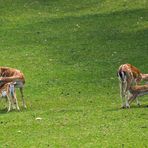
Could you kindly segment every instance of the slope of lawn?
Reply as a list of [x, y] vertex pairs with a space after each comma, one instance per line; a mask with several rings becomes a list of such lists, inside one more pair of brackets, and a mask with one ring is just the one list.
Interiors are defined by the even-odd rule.
[[[1, 55], [0, 66], [14, 67], [23, 71], [26, 78], [26, 82], [24, 90], [28, 109], [23, 109], [19, 91], [17, 93], [21, 112], [13, 111], [6, 113], [6, 101], [0, 100], [0, 148], [14, 148], [18, 147], [27, 148], [65, 147], [63, 148], [80, 147], [97, 147], [114, 148], [125, 147], [148, 148], [148, 100], [147, 96], [139, 98], [142, 104], [141, 107], [137, 107], [135, 101], [129, 109], [124, 110], [120, 109], [121, 101], [119, 94], [118, 80], [116, 74], [119, 65], [126, 63], [130, 63], [136, 66], [144, 73], [148, 73], [148, 64], [147, 60], [148, 50], [148, 4], [146, 0], [137, 0], [133, 1], [129, 0], [85, 0], [81, 1], [75, 0], [56, 0], [52, 1], [48, 0], [0, 0], [0, 53]], [[42, 120], [35, 120], [38, 116]]]

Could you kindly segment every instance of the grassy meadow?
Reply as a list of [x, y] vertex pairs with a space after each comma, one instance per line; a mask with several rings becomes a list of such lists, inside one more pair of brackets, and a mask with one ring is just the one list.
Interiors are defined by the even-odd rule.
[[[23, 109], [19, 91], [17, 93], [21, 110], [20, 112], [14, 111], [7, 113], [5, 107], [7, 103], [3, 100], [0, 101], [0, 148], [102, 148], [148, 148], [148, 96], [140, 97], [141, 107], [137, 107], [135, 102], [132, 104], [130, 109], [120, 109], [121, 103], [119, 92], [118, 80], [116, 74], [119, 65], [126, 63], [130, 63], [136, 66], [144, 73], [148, 73], [148, 64], [147, 60], [148, 52], [148, 2], [145, 0], [136, 0], [134, 1], [128, 0], [62, 0], [0, 0], [0, 51], [1, 57], [0, 62], [0, 66], [14, 67], [24, 72], [26, 79], [25, 90], [25, 99], [27, 103], [27, 110]], [[39, 116], [42, 120], [36, 120]]]

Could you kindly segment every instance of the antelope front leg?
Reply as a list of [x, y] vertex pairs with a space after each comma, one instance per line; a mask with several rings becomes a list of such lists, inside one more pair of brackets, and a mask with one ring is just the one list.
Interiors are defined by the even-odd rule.
[[129, 105], [130, 104], [136, 99], [137, 105], [140, 106], [141, 104], [138, 99], [137, 96], [138, 95], [134, 95], [130, 97], [128, 101], [129, 101]]
[[126, 98], [125, 96], [126, 100], [126, 108], [130, 108], [129, 99], [130, 98], [129, 94], [130, 96], [129, 91], [126, 92]]
[[16, 92], [14, 92], [14, 98], [16, 103], [16, 107], [19, 112], [20, 110], [20, 109], [18, 105], [17, 97], [16, 96]]
[[[138, 97], [136, 97], [136, 102], [138, 106], [141, 106], [141, 102], [140, 104]], [[138, 78], [135, 83], [136, 83], [137, 86], [140, 82], [140, 80]]]
[[138, 98], [137, 96], [136, 101], [138, 106], [141, 106], [141, 104], [138, 99]]
[[138, 95], [133, 94], [135, 95], [130, 96], [128, 100], [129, 104], [130, 104], [134, 101], [137, 96]]
[[21, 98], [22, 96], [23, 107], [26, 108], [27, 108], [26, 104], [24, 99], [23, 88], [20, 88]]
[[121, 81], [122, 82], [119, 82], [120, 91], [120, 95], [122, 102], [122, 104], [121, 108], [125, 108], [126, 104], [125, 106], [125, 91], [124, 93], [125, 88], [123, 87], [125, 87], [125, 83]]
[[129, 98], [129, 89], [130, 83], [126, 81], [125, 84], [124, 90], [125, 98], [125, 106], [126, 108], [130, 108], [129, 101], [128, 102]]
[[10, 96], [7, 96], [8, 104], [8, 108], [7, 112], [9, 112], [11, 109], [11, 101], [9, 97]]
[[14, 103], [17, 110], [20, 111], [20, 109], [18, 105], [18, 102], [16, 97], [16, 93], [14, 91], [14, 94], [12, 96], [13, 103]]

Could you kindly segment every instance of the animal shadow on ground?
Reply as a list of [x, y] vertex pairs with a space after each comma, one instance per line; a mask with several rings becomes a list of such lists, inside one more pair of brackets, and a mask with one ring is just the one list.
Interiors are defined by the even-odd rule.
[[6, 114], [12, 112], [18, 112], [18, 113], [23, 111], [24, 112], [27, 110], [23, 108], [24, 107], [20, 108], [20, 111], [19, 111], [16, 109], [12, 109], [8, 112], [7, 113], [8, 108], [6, 107], [1, 109], [0, 110], [0, 116], [2, 114]]
[[6, 108], [2, 108], [4, 109], [0, 109], [0, 114], [4, 114], [8, 112], [6, 111], [9, 109]]
[[119, 107], [115, 108], [111, 108], [106, 110], [107, 111], [115, 111], [126, 110], [137, 109], [144, 108], [148, 108], [148, 105], [142, 104], [144, 105], [137, 106], [139, 105], [131, 105], [130, 108], [123, 108], [123, 109]]

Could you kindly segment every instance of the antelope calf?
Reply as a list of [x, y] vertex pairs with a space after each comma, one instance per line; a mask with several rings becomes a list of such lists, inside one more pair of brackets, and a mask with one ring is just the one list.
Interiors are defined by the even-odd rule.
[[138, 96], [142, 96], [148, 94], [148, 84], [144, 85], [141, 85], [131, 86], [129, 90], [129, 91], [131, 95], [128, 100], [130, 104], [131, 104], [133, 100], [137, 98]]
[[11, 107], [14, 107], [14, 104], [18, 111], [20, 110], [18, 104], [17, 98], [16, 97], [15, 86], [13, 86], [17, 83], [13, 82], [9, 82], [11, 83], [6, 83], [0, 90], [1, 98], [6, 98], [8, 102], [8, 108], [7, 112], [9, 112], [11, 109]]

